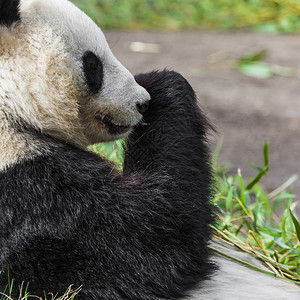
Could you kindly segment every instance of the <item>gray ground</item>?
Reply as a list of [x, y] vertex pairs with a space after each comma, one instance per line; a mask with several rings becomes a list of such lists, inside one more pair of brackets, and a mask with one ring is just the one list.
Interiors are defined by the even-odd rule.
[[[188, 79], [195, 90], [202, 105], [219, 131], [219, 137], [216, 135], [212, 139], [212, 148], [216, 146], [216, 141], [221, 136], [225, 137], [219, 158], [219, 162], [229, 164], [232, 174], [240, 167], [244, 176], [253, 176], [256, 172], [246, 163], [250, 161], [257, 165], [262, 165], [262, 153], [264, 138], [268, 139], [270, 147], [270, 169], [268, 179], [268, 190], [272, 191], [296, 173], [300, 173], [300, 78], [300, 36], [294, 35], [268, 35], [259, 33], [191, 31], [183, 32], [154, 32], [110, 31], [105, 33], [108, 41], [114, 53], [123, 64], [134, 74], [167, 67], [181, 73]], [[268, 50], [266, 61], [295, 69], [292, 77], [275, 76], [269, 79], [256, 79], [242, 74], [232, 67], [231, 60], [264, 49]], [[159, 53], [135, 52], [130, 49], [131, 43], [137, 41], [148, 43], [154, 43], [159, 45]], [[296, 195], [300, 195], [300, 179], [294, 183]]]

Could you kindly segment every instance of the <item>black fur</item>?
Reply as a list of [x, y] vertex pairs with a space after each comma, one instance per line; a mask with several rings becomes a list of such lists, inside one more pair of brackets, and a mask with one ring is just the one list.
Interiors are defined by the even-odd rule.
[[19, 20], [20, 20], [20, 16], [19, 11], [18, 9], [20, 0], [0, 0], [0, 25], [5, 25], [9, 26], [13, 23]]
[[[52, 139], [49, 153], [21, 163], [0, 174], [0, 267], [5, 270], [9, 264], [11, 277], [15, 277], [15, 285], [28, 280], [30, 293], [41, 295], [43, 290], [63, 293], [71, 283], [74, 287], [83, 286], [79, 299], [131, 299], [142, 300], [177, 299], [210, 275], [215, 267], [209, 260], [208, 242], [211, 234], [210, 224], [214, 221], [211, 203], [213, 187], [210, 157], [205, 136], [209, 125], [197, 105], [194, 92], [185, 79], [175, 72], [164, 71], [140, 75], [135, 79], [147, 89], [152, 97], [148, 111], [144, 115], [144, 125], [138, 125], [128, 139], [123, 174], [115, 174], [108, 163], [93, 153], [81, 150], [63, 142]], [[0, 291], [8, 284], [5, 271], [0, 277]]]
[[83, 69], [87, 85], [88, 85], [89, 89], [92, 93], [97, 93], [101, 89], [103, 81], [103, 66], [101, 61], [93, 52], [89, 51], [87, 51], [83, 56], [82, 61], [83, 59]]

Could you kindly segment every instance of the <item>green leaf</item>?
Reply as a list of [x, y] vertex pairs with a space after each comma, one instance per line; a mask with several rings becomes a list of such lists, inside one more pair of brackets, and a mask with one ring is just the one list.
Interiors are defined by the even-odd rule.
[[263, 149], [264, 155], [264, 160], [265, 168], [266, 166], [268, 170], [269, 160], [269, 151], [268, 142], [266, 139], [264, 145], [264, 151]]
[[245, 205], [246, 200], [245, 199], [245, 193], [244, 182], [241, 174], [240, 171], [238, 175], [239, 175], [240, 185], [240, 198], [243, 205]]
[[283, 201], [283, 199], [287, 198], [285, 197], [278, 197], [282, 195], [280, 195], [273, 201], [272, 206], [272, 210], [275, 212]]
[[251, 203], [251, 199], [250, 194], [247, 190], [245, 193], [245, 205], [248, 209], [250, 204]]
[[291, 249], [291, 247], [287, 245], [283, 242], [282, 242], [281, 238], [276, 239], [275, 237], [274, 241], [276, 244], [285, 249]]
[[244, 220], [242, 223], [241, 221], [241, 223], [237, 230], [236, 229], [235, 236], [236, 234], [236, 237], [242, 228], [245, 222]]
[[255, 207], [253, 211], [254, 220], [253, 223], [253, 227], [256, 233], [257, 231], [258, 233], [257, 226], [258, 220], [258, 216], [260, 208], [260, 205], [259, 205]]
[[272, 68], [270, 64], [262, 62], [257, 61], [251, 62], [243, 62], [239, 61], [237, 65], [238, 69], [243, 73], [249, 76], [255, 77], [256, 78], [263, 79], [270, 78], [273, 74]]
[[264, 167], [256, 176], [256, 177], [252, 179], [248, 185], [247, 184], [246, 190], [251, 190], [255, 184], [257, 184], [263, 176], [264, 175], [267, 173], [268, 169], [268, 167]]
[[264, 168], [262, 169], [253, 165], [252, 163], [252, 165], [255, 169], [259, 170], [259, 172], [254, 179], [251, 180], [249, 184], [248, 184], [246, 188], [247, 190], [251, 190], [255, 184], [257, 184], [264, 175], [268, 172], [269, 166], [268, 167], [269, 161], [269, 151], [268, 144], [267, 140], [265, 140], [264, 149], [263, 148], [264, 160]]
[[297, 196], [293, 194], [289, 193], [281, 193], [283, 194], [279, 194], [276, 198], [277, 199], [281, 200], [281, 201], [286, 199], [287, 198], [291, 199], [292, 198], [296, 198]]
[[269, 229], [274, 235], [277, 234], [281, 234], [282, 231], [277, 228], [272, 227], [272, 226], [268, 224], [264, 226], [266, 227], [265, 228]]
[[289, 209], [290, 214], [296, 230], [296, 234], [299, 241], [300, 241], [300, 225], [298, 221], [294, 215], [293, 214], [291, 210]]
[[250, 62], [255, 62], [263, 60], [267, 56], [267, 52], [266, 50], [263, 50], [256, 52], [249, 55], [247, 55], [239, 59], [238, 62], [243, 62], [241, 63]]
[[281, 224], [282, 234], [285, 234], [286, 232], [286, 227], [285, 229], [286, 225], [286, 213], [284, 213], [282, 217]]
[[248, 164], [253, 168], [259, 172], [262, 171], [262, 168], [257, 166], [252, 163], [253, 162], [248, 161]]
[[288, 197], [287, 199], [286, 197], [286, 204], [285, 202], [284, 207], [283, 211], [284, 211], [290, 208], [292, 203], [292, 198]]
[[232, 188], [230, 185], [229, 189], [228, 194], [226, 201], [226, 210], [229, 211], [232, 200]]

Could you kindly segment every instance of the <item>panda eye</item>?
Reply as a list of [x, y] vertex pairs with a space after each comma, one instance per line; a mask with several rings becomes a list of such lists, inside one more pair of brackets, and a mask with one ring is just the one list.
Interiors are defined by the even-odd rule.
[[101, 61], [100, 60], [93, 52], [88, 51], [86, 52], [85, 52], [82, 59], [83, 61], [83, 68], [85, 79], [90, 91], [94, 93], [98, 93], [101, 88], [103, 80], [103, 66]]

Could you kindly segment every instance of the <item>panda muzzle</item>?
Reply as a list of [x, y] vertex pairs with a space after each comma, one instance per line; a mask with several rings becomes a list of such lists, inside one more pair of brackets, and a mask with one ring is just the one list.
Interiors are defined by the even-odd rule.
[[131, 126], [129, 125], [118, 125], [113, 122], [113, 118], [110, 114], [104, 115], [98, 114], [95, 116], [95, 120], [96, 119], [102, 123], [108, 130], [110, 134], [121, 134], [127, 132]]

